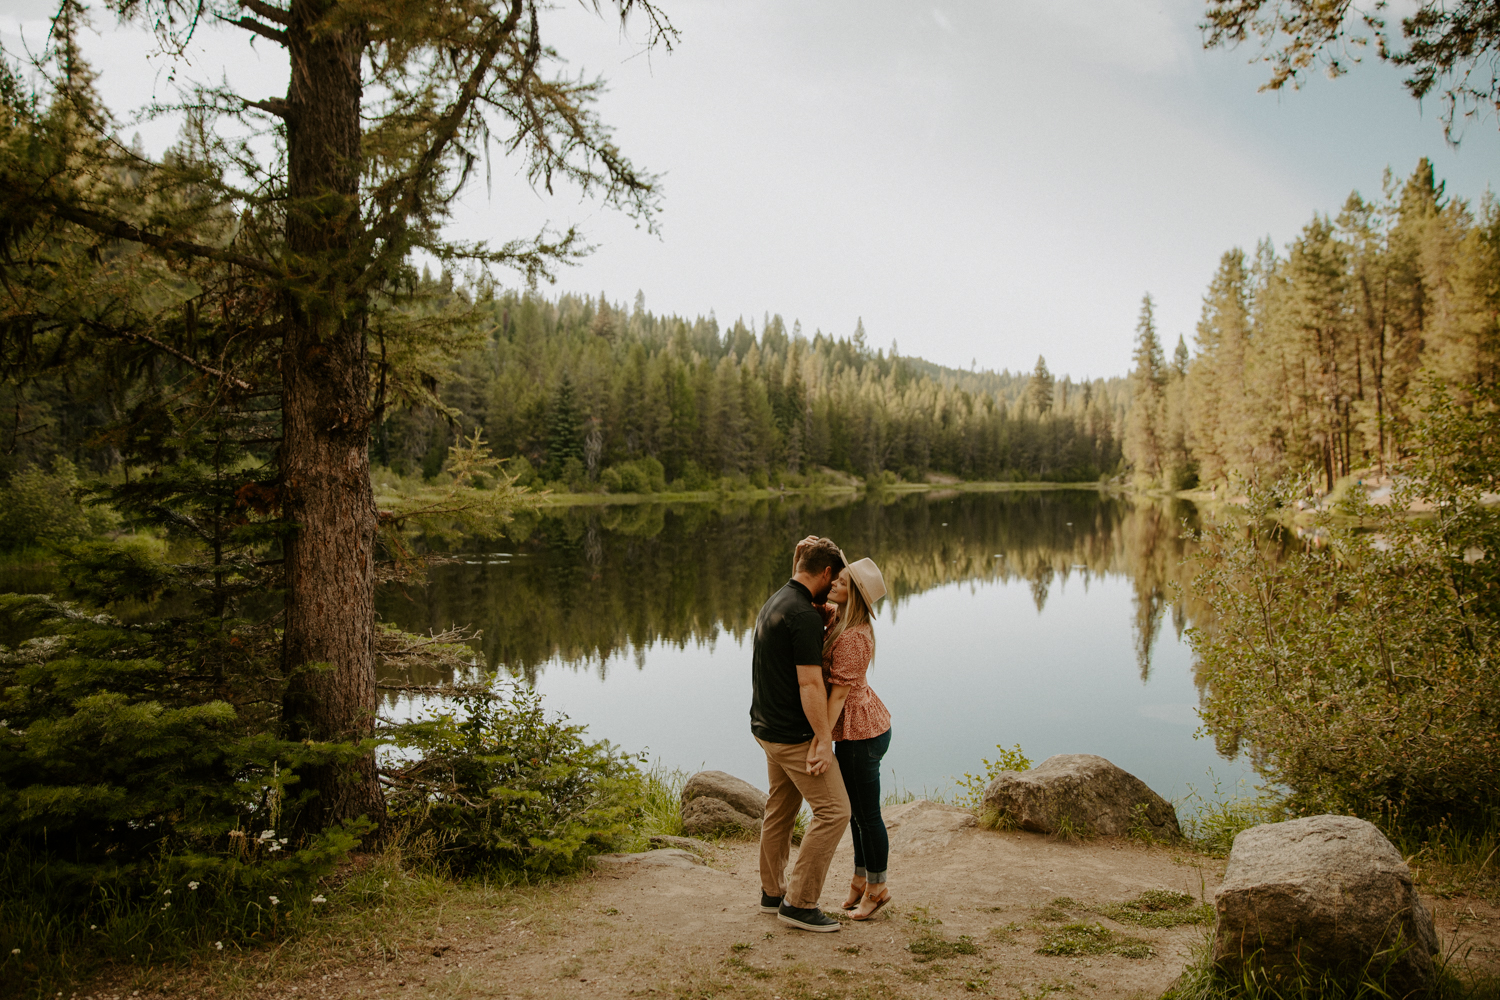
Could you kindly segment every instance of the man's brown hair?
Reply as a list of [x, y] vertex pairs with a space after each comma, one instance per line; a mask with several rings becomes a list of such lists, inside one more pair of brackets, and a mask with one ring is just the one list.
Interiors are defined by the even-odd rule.
[[830, 538], [820, 537], [816, 541], [809, 543], [803, 550], [794, 571], [815, 576], [819, 575], [825, 568], [831, 568], [836, 576], [844, 567], [845, 561], [839, 548]]

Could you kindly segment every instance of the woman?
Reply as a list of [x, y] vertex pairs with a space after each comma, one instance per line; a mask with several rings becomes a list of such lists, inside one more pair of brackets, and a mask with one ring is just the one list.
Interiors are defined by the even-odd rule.
[[850, 895], [844, 906], [854, 920], [868, 920], [892, 898], [886, 883], [889, 841], [881, 814], [880, 767], [891, 738], [889, 712], [865, 680], [876, 649], [872, 623], [875, 605], [887, 592], [879, 567], [867, 557], [847, 566], [835, 580], [826, 599], [838, 608], [824, 607], [825, 635], [823, 650], [823, 675], [829, 694], [828, 717], [834, 721], [832, 730], [835, 752], [850, 801], [855, 872]]

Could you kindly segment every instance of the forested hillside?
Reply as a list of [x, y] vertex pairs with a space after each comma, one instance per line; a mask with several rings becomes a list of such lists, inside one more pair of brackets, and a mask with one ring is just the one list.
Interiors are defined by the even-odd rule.
[[779, 315], [765, 318], [756, 330], [740, 320], [722, 332], [715, 319], [653, 315], [639, 293], [631, 309], [597, 298], [506, 292], [477, 303], [484, 330], [478, 346], [458, 360], [438, 394], [450, 410], [416, 409], [395, 414], [375, 431], [374, 459], [403, 474], [437, 472], [456, 433], [481, 428], [498, 456], [513, 456], [522, 476], [579, 489], [599, 481], [609, 489], [656, 490], [677, 480], [685, 488], [702, 488], [726, 478], [736, 483], [796, 482], [821, 466], [856, 475], [917, 480], [931, 471], [978, 479], [1092, 481], [1119, 468], [1118, 428], [1126, 402], [1123, 378], [1077, 383], [1051, 376], [1041, 358], [1032, 374], [957, 371], [869, 346], [861, 324], [848, 339], [787, 329]]
[[1412, 456], [1414, 424], [1433, 387], [1469, 388], [1494, 384], [1500, 362], [1500, 206], [1488, 193], [1477, 210], [1461, 199], [1448, 197], [1425, 158], [1403, 185], [1388, 174], [1381, 197], [1371, 201], [1353, 192], [1336, 215], [1316, 214], [1281, 254], [1266, 240], [1250, 256], [1238, 248], [1225, 253], [1206, 293], [1192, 358], [1181, 343], [1169, 362], [1154, 323], [1149, 295], [1142, 307], [1130, 382], [1132, 398], [1122, 444], [1138, 482], [1182, 488], [1199, 481], [1209, 485], [1313, 471], [1330, 490], [1338, 478], [1367, 470], [1378, 477]]

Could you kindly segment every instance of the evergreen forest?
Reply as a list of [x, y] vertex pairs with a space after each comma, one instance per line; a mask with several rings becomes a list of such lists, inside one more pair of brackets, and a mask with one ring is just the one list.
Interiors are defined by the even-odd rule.
[[1388, 172], [1378, 198], [1352, 193], [1336, 214], [1316, 214], [1281, 252], [1264, 239], [1250, 256], [1238, 248], [1225, 252], [1206, 292], [1191, 356], [1182, 338], [1168, 361], [1149, 295], [1142, 303], [1129, 382], [1130, 404], [1122, 435], [1125, 457], [1137, 482], [1173, 488], [1265, 481], [1308, 472], [1329, 492], [1341, 478], [1358, 473], [1375, 480], [1409, 463], [1415, 452], [1414, 426], [1433, 389], [1446, 387], [1461, 391], [1493, 384], [1500, 373], [1500, 203], [1488, 192], [1478, 206], [1448, 194], [1425, 158], [1403, 182]]

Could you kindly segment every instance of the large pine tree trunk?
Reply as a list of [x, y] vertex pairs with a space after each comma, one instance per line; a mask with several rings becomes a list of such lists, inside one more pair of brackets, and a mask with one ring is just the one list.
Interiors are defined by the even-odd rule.
[[[377, 519], [369, 479], [370, 388], [363, 330], [364, 303], [346, 294], [358, 272], [361, 78], [364, 31], [356, 25], [331, 29], [324, 19], [330, 5], [326, 0], [293, 0], [288, 36], [292, 70], [287, 102], [288, 184], [287, 244], [294, 269], [304, 275], [287, 293], [282, 368], [284, 394], [282, 460], [284, 514], [293, 525], [285, 546], [286, 608], [283, 656], [290, 681], [283, 708], [288, 733], [293, 739], [352, 740], [372, 733], [377, 703], [373, 650], [373, 552]], [[385, 807], [371, 754], [354, 765], [315, 768], [303, 773], [297, 790], [316, 794], [295, 820], [299, 832], [313, 832], [326, 824], [366, 816], [383, 824]]]

